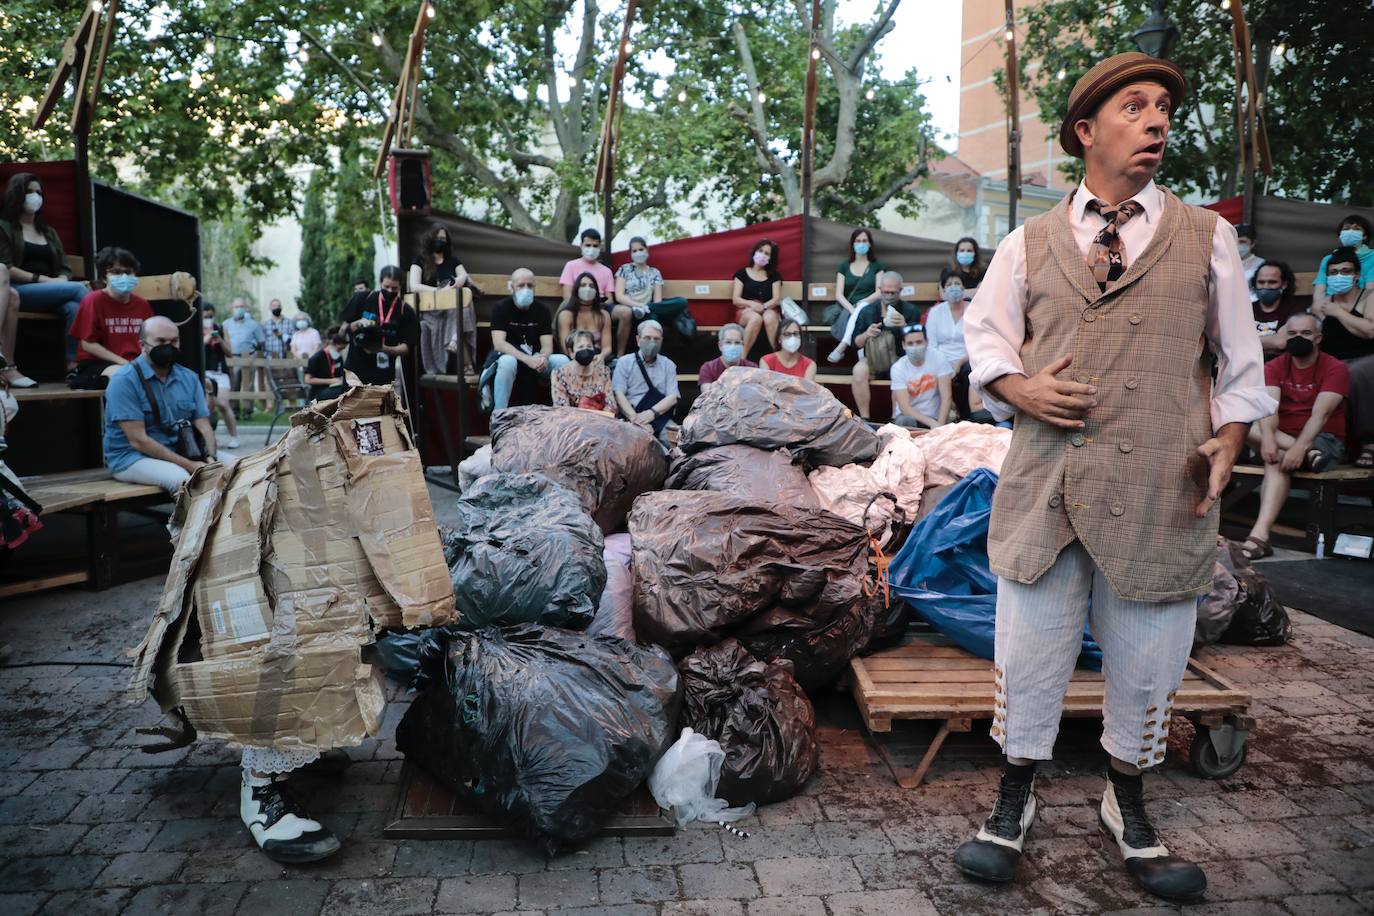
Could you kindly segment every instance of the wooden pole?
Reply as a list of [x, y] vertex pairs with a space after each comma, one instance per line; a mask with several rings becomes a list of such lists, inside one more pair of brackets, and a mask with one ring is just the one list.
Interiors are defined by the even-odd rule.
[[374, 179], [381, 179], [394, 141], [398, 143], [409, 143], [405, 125], [408, 120], [413, 130], [413, 118], [419, 72], [419, 60], [422, 53], [431, 0], [421, 0], [415, 25], [410, 37], [401, 73], [389, 112], [374, 170]]
[[1019, 82], [1017, 65], [1013, 0], [1005, 0], [1008, 104], [1008, 115], [1009, 121], [1007, 134], [1008, 152], [1007, 182], [1008, 188], [1008, 232], [1017, 226], [1017, 207], [1021, 194], [1021, 183], [1019, 113]]
[[611, 244], [614, 233], [613, 204], [616, 162], [621, 115], [624, 76], [630, 45], [630, 36], [637, 8], [637, 0], [628, 0], [616, 62], [612, 72], [607, 99], [594, 186], [594, 191], [602, 194], [603, 216], [603, 235], [602, 258], [609, 262]]
[[1257, 94], [1252, 60], [1253, 56], [1248, 28], [1240, 2], [1230, 4], [1236, 76], [1237, 138], [1241, 156], [1242, 178], [1242, 221], [1252, 225], [1254, 217], [1255, 171], [1258, 149], [1256, 118]]
[[819, 0], [812, 0], [810, 35], [805, 86], [802, 138], [802, 163], [801, 186], [803, 211], [802, 236], [802, 308], [809, 313], [811, 242], [811, 212], [813, 193], [815, 130], [817, 95], [817, 71], [821, 14]]

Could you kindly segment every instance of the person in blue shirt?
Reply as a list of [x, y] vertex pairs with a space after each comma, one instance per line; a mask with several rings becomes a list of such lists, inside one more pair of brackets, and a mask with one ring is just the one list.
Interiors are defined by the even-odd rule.
[[[155, 316], [144, 321], [140, 332], [141, 348], [140, 356], [119, 369], [109, 381], [105, 398], [104, 460], [115, 480], [159, 486], [172, 495], [203, 462], [187, 460], [176, 452], [176, 422], [189, 420], [203, 436], [209, 456], [217, 453], [213, 431], [208, 420], [208, 407], [202, 382], [193, 371], [176, 363], [179, 346], [179, 328], [167, 317]], [[154, 422], [153, 408], [140, 376], [149, 382], [161, 422]]]

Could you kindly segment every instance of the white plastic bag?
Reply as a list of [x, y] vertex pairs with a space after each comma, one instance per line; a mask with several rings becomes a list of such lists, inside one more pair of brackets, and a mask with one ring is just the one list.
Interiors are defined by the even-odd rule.
[[808, 324], [808, 316], [805, 310], [794, 300], [789, 297], [784, 297], [780, 302], [780, 311], [785, 319], [795, 320], [804, 327]]
[[712, 822], [730, 822], [752, 815], [755, 809], [753, 802], [739, 808], [729, 808], [726, 800], [714, 797], [726, 754], [717, 741], [707, 738], [690, 728], [684, 728], [679, 739], [668, 749], [656, 764], [649, 780], [650, 790], [659, 807], [673, 810], [679, 827], [696, 820]]

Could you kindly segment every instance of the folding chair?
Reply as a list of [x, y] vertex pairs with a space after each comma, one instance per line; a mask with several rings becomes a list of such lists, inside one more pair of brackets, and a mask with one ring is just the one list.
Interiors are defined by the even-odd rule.
[[267, 372], [269, 385], [274, 401], [273, 408], [274, 414], [265, 439], [265, 445], [271, 443], [276, 422], [286, 413], [304, 406], [308, 399], [308, 387], [304, 382], [301, 370], [296, 367], [268, 367]]

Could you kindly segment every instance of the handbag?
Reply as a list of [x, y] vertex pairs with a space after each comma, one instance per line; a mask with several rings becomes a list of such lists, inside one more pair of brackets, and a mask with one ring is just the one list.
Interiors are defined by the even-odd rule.
[[785, 318], [795, 321], [803, 327], [807, 326], [808, 318], [807, 312], [797, 303], [789, 297], [784, 297], [780, 303], [780, 311]]
[[884, 326], [878, 334], [868, 340], [863, 347], [865, 360], [873, 378], [889, 372], [897, 357], [897, 347], [895, 335]]
[[148, 378], [135, 365], [134, 370], [139, 378], [150, 404], [154, 422], [174, 437], [173, 452], [190, 461], [207, 462], [214, 460], [208, 453], [208, 449], [201, 431], [189, 420], [184, 419], [168, 424], [161, 417], [157, 401]]

